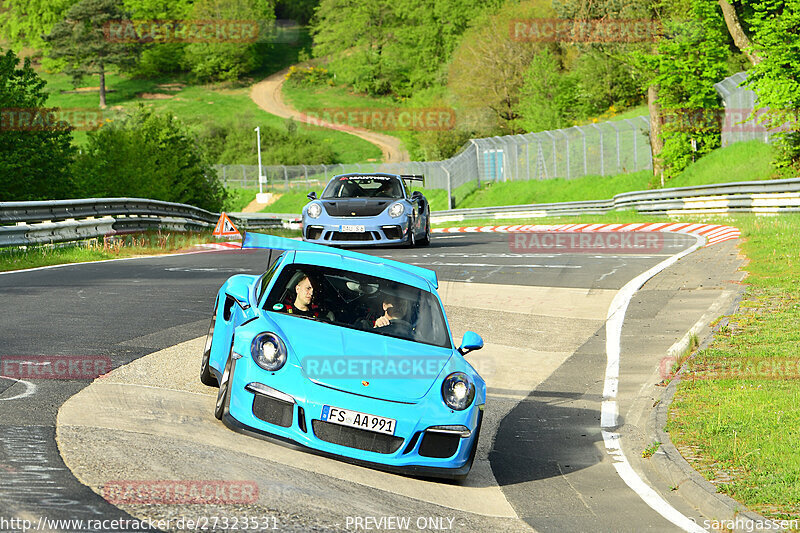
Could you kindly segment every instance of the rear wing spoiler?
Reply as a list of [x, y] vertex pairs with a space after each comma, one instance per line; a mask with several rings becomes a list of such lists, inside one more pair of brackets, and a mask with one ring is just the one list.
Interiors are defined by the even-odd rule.
[[323, 245], [258, 233], [245, 232], [241, 249], [266, 249], [320, 252], [339, 255], [345, 257], [382, 264], [386, 266], [412, 274], [429, 282], [434, 288], [438, 290], [438, 279], [435, 271], [421, 267], [400, 262], [343, 249], [338, 249]]
[[399, 175], [403, 180], [414, 181], [418, 181], [422, 182], [422, 186], [424, 187], [425, 178], [424, 175]]

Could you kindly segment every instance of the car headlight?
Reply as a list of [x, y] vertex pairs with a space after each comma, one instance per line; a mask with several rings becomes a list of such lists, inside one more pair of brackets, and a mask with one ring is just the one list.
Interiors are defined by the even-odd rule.
[[404, 213], [405, 208], [403, 204], [398, 202], [394, 204], [389, 208], [388, 212], [391, 217], [396, 218], [400, 216]]
[[444, 381], [442, 385], [442, 396], [445, 403], [449, 408], [458, 411], [462, 411], [470, 406], [475, 396], [475, 388], [465, 373], [461, 372], [456, 372], [449, 375]]
[[268, 371], [277, 371], [283, 367], [287, 359], [287, 350], [282, 340], [276, 335], [269, 332], [258, 334], [253, 340], [251, 346], [251, 353], [254, 360], [260, 367]]
[[319, 203], [313, 203], [311, 204], [310, 204], [307, 210], [307, 214], [310, 218], [314, 218], [315, 219], [319, 217], [321, 213], [322, 209]]

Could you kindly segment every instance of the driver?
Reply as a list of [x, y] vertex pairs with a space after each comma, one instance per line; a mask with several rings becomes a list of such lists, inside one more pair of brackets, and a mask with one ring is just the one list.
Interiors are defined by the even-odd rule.
[[314, 288], [311, 280], [307, 274], [303, 274], [295, 287], [295, 298], [292, 304], [286, 304], [286, 313], [314, 318], [319, 318], [320, 314], [320, 308], [316, 304], [312, 303], [314, 291]]
[[382, 307], [385, 313], [376, 319], [373, 328], [380, 328], [390, 326], [392, 322], [399, 323], [406, 325], [410, 325], [408, 322], [408, 316], [409, 306], [406, 300], [388, 294], [383, 300]]

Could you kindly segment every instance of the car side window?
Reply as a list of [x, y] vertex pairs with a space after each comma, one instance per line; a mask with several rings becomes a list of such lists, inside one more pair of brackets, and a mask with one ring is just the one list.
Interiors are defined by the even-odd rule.
[[257, 293], [257, 301], [261, 301], [261, 298], [269, 285], [277, 270], [277, 268], [280, 262], [279, 260], [275, 260], [275, 261], [262, 276], [259, 282]]

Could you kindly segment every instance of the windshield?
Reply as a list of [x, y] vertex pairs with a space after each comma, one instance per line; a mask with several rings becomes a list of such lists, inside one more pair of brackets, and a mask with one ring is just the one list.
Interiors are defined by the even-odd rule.
[[325, 189], [322, 195], [322, 199], [353, 198], [404, 198], [403, 186], [400, 180], [394, 177], [380, 176], [363, 176], [355, 177], [341, 176], [332, 180]]
[[264, 307], [265, 311], [289, 314], [300, 318], [325, 322], [352, 329], [448, 348], [452, 347], [449, 335], [439, 301], [432, 293], [404, 284], [355, 272], [311, 265], [292, 264], [283, 269], [266, 300]]

